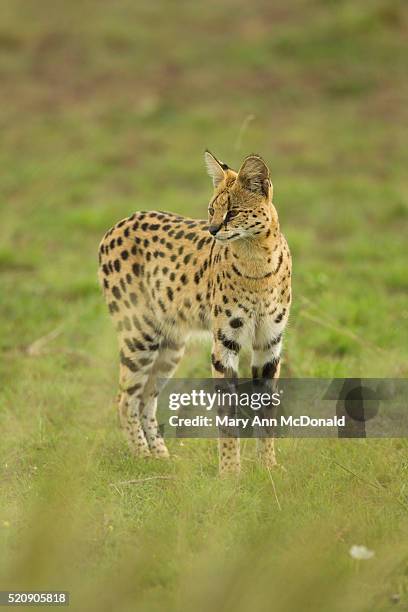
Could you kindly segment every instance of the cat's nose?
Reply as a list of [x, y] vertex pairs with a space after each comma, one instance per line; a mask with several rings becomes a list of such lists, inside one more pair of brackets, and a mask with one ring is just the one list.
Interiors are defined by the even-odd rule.
[[219, 225], [210, 225], [208, 228], [209, 233], [213, 236], [215, 236], [218, 232], [221, 226]]

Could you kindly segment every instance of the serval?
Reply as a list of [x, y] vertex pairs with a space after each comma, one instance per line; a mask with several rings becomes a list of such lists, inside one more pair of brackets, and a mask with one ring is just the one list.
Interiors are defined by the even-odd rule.
[[[152, 211], [137, 212], [119, 222], [105, 234], [99, 248], [99, 276], [107, 304], [118, 334], [120, 354], [119, 401], [120, 424], [134, 453], [139, 456], [168, 457], [168, 450], [159, 432], [156, 417], [157, 400], [163, 379], [173, 375], [184, 352], [187, 338], [193, 331], [205, 329], [211, 331], [213, 344], [211, 357], [213, 378], [237, 378], [240, 350], [245, 345], [252, 347], [252, 378], [257, 379], [273, 379], [279, 376], [283, 334], [288, 320], [291, 301], [291, 257], [287, 243], [280, 229], [277, 212], [272, 202], [273, 189], [267, 165], [259, 155], [248, 155], [237, 173], [206, 150], [205, 161], [215, 189], [208, 208], [208, 221], [188, 218], [172, 213]], [[235, 473], [240, 469], [239, 439], [220, 437], [220, 474]], [[276, 463], [272, 437], [258, 440], [260, 458], [268, 468]]]

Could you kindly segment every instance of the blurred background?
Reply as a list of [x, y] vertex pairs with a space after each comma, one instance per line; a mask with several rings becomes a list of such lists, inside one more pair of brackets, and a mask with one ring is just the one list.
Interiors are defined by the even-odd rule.
[[[1, 588], [71, 589], [74, 609], [185, 609], [189, 606], [244, 610], [250, 605], [277, 610], [380, 610], [407, 605], [407, 564], [399, 541], [407, 526], [406, 441], [282, 441], [279, 452], [287, 471], [266, 475], [257, 469], [250, 443], [244, 449], [244, 477], [239, 483], [218, 483], [216, 476], [216, 447], [209, 441], [172, 442], [175, 459], [168, 465], [141, 463], [131, 459], [117, 429], [115, 407], [117, 368], [116, 340], [96, 280], [98, 242], [106, 230], [121, 218], [141, 209], [165, 209], [196, 217], [205, 217], [212, 186], [202, 163], [206, 146], [235, 169], [249, 152], [262, 154], [270, 166], [277, 210], [294, 259], [294, 305], [286, 341], [283, 371], [284, 376], [350, 376], [403, 377], [408, 375], [407, 234], [408, 225], [407, 136], [407, 4], [402, 0], [311, 0], [235, 2], [118, 1], [0, 0], [0, 277], [0, 428], [0, 582]], [[210, 348], [194, 344], [178, 375], [208, 377]], [[347, 555], [352, 544], [369, 544], [378, 551], [372, 561], [358, 563]], [[293, 576], [294, 591], [281, 587], [288, 573]]]

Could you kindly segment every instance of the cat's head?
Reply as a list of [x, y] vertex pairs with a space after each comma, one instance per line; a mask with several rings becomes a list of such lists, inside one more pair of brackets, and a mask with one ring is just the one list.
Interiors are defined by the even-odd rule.
[[238, 172], [233, 170], [207, 150], [205, 154], [205, 161], [208, 172], [213, 181], [214, 193], [209, 203], [208, 212], [209, 231], [219, 241], [231, 241], [241, 239], [256, 239], [267, 235], [275, 219], [277, 224], [277, 214], [272, 202], [273, 189], [268, 168], [263, 159], [258, 155], [252, 154], [245, 158]]

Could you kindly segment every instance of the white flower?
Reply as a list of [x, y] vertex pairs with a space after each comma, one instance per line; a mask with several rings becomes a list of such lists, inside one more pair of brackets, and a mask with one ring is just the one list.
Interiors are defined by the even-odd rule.
[[352, 545], [349, 551], [350, 556], [355, 559], [360, 560], [366, 560], [370, 559], [374, 556], [375, 552], [374, 551], [367, 548], [366, 546], [362, 545]]

